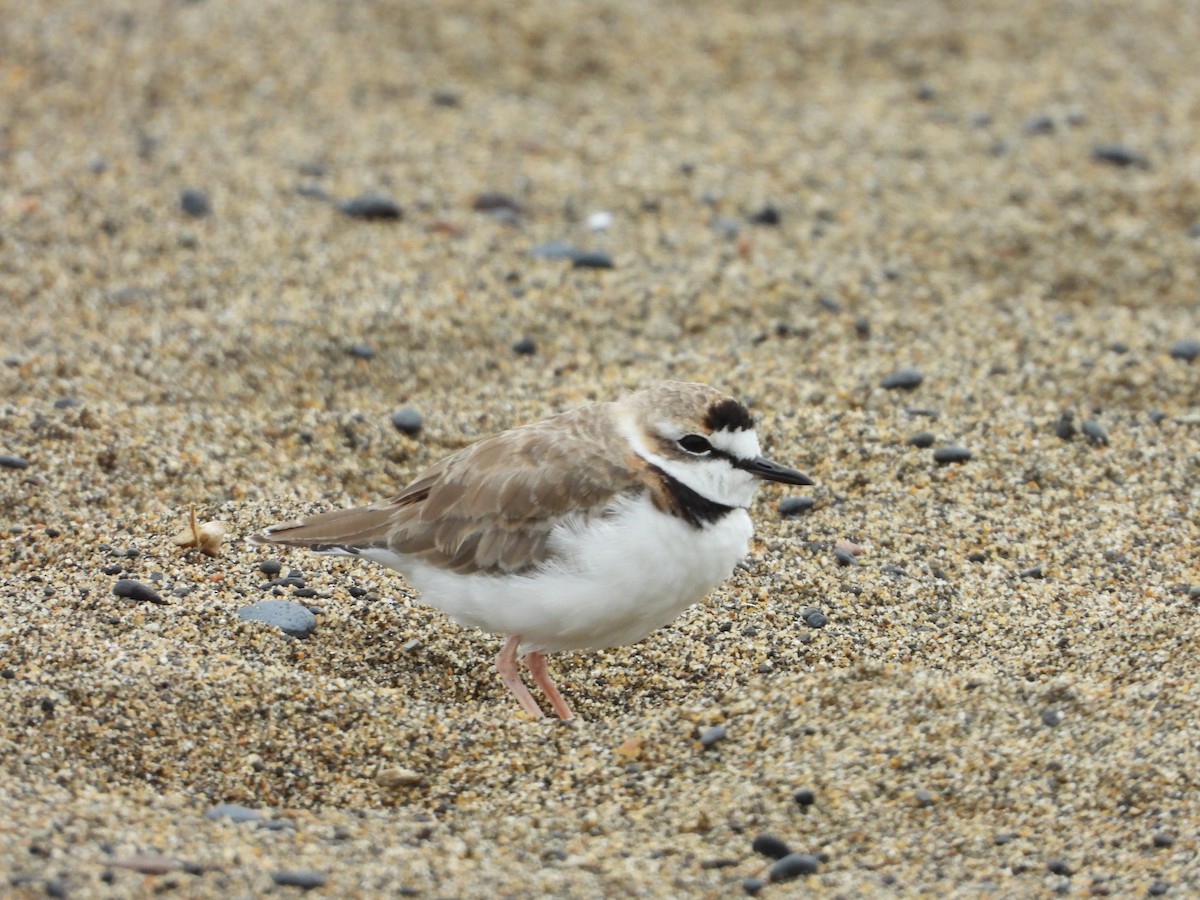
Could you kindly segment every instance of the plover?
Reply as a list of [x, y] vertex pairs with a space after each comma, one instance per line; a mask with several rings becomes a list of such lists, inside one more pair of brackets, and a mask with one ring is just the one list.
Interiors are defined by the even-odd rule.
[[547, 672], [545, 653], [630, 645], [674, 619], [724, 581], [746, 553], [753, 528], [747, 510], [760, 480], [805, 486], [813, 483], [805, 474], [762, 457], [749, 411], [733, 398], [703, 384], [670, 382], [611, 401], [592, 404], [483, 439], [430, 466], [394, 497], [369, 505], [275, 525], [249, 539], [256, 544], [290, 546], [369, 559], [399, 571], [426, 601], [459, 623], [507, 638], [494, 664], [504, 683], [532, 718], [545, 716], [518, 673], [518, 654], [523, 653], [531, 676], [559, 717], [570, 720], [573, 713]]

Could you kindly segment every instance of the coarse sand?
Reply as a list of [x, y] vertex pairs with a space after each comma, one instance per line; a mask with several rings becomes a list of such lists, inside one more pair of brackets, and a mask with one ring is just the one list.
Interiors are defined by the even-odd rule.
[[[1193, 0], [759, 2], [171, 0], [0, 1], [0, 894], [17, 897], [490, 896], [880, 896], [1195, 895], [1200, 889], [1200, 130], [1200, 15]], [[767, 453], [816, 479], [815, 489], [763, 487], [752, 510], [758, 530], [747, 561], [705, 602], [636, 646], [550, 660], [579, 721], [528, 723], [490, 668], [500, 639], [455, 628], [389, 571], [357, 562], [287, 552], [276, 576], [243, 537], [283, 518], [386, 497], [427, 464], [485, 434], [666, 379], [706, 381], [751, 403]], [[300, 640], [237, 612], [262, 599], [298, 600], [318, 613], [313, 635]], [[176, 545], [190, 509], [230, 527], [216, 558]], [[799, 881], [770, 885], [764, 834], [809, 858]], [[117, 579], [138, 580], [162, 602], [114, 595]]]

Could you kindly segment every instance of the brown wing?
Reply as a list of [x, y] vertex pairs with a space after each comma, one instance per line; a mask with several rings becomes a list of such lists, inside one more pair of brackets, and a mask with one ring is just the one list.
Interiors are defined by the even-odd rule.
[[510, 573], [526, 570], [550, 559], [549, 536], [555, 525], [571, 514], [599, 514], [615, 497], [638, 486], [637, 474], [627, 464], [623, 439], [615, 431], [609, 404], [579, 409], [482, 440], [431, 466], [391, 500], [360, 508], [323, 514], [303, 521], [276, 526], [259, 537], [259, 541], [314, 548], [384, 549], [460, 572]]

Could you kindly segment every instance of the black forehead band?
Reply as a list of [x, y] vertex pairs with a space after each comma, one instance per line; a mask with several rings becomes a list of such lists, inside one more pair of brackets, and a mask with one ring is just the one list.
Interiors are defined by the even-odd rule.
[[705, 419], [704, 424], [710, 433], [724, 429], [732, 431], [742, 431], [752, 429], [753, 423], [749, 412], [743, 405], [732, 399], [726, 399], [709, 407]]

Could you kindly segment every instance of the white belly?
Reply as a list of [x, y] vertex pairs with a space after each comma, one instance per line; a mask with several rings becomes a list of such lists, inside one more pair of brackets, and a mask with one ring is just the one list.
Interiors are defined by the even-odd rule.
[[416, 560], [394, 558], [385, 562], [401, 571], [429, 604], [439, 608], [458, 623], [502, 635], [520, 635], [526, 650], [554, 651], [629, 645], [669, 622], [727, 578], [746, 551], [753, 527], [746, 511], [738, 508], [702, 530], [656, 510], [646, 496], [624, 502], [617, 514], [576, 528], [562, 527], [552, 538], [564, 561], [531, 574], [515, 576], [465, 575], [447, 572]]

